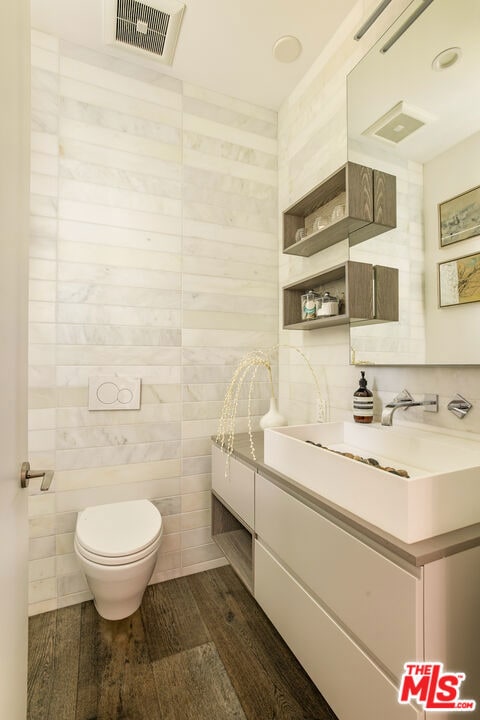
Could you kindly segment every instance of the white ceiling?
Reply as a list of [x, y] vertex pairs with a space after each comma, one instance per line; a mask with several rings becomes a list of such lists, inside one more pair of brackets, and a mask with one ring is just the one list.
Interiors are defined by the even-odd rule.
[[[383, 55], [378, 50], [413, 11], [410, 6], [396, 23], [354, 69], [348, 78], [349, 136], [371, 149], [383, 147], [401, 157], [426, 162], [480, 129], [480, 85], [479, 81], [480, 57], [480, 0], [462, 0], [454, 3], [450, 0], [435, 0], [388, 52]], [[362, 133], [400, 101], [403, 101], [431, 117], [426, 125], [395, 146], [376, 139], [365, 138]], [[463, 56], [457, 64], [441, 72], [432, 71], [432, 61], [441, 51], [456, 46], [462, 49]]]
[[[294, 88], [358, 0], [185, 0], [187, 6], [182, 25], [173, 66], [169, 67], [148, 59], [144, 60], [128, 50], [108, 48], [103, 41], [103, 0], [31, 0], [32, 27], [58, 36], [69, 41], [155, 68], [180, 79], [266, 107], [277, 109], [283, 100]], [[273, 59], [272, 48], [276, 40], [283, 35], [293, 35], [298, 37], [304, 47], [300, 59], [290, 64], [280, 63]]]

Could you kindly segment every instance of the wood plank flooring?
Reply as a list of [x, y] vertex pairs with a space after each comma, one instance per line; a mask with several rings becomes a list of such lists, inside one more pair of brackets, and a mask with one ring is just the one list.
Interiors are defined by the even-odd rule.
[[259, 607], [229, 567], [225, 567], [151, 586], [147, 589], [140, 610], [125, 620], [110, 622], [99, 618], [92, 601], [30, 618], [29, 640], [28, 720], [336, 720], [336, 717]]

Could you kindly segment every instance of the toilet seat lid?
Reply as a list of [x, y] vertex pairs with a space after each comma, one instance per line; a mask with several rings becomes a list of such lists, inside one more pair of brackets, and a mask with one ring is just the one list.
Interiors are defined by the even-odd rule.
[[137, 553], [154, 543], [162, 531], [162, 517], [157, 508], [149, 500], [139, 500], [88, 507], [78, 514], [76, 529], [76, 537], [80, 545], [87, 550], [98, 555], [108, 557], [123, 557]]

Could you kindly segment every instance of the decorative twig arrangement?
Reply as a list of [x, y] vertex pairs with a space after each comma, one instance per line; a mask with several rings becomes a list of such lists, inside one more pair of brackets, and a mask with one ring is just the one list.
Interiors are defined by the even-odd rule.
[[267, 371], [269, 376], [272, 398], [274, 394], [274, 388], [270, 361], [268, 355], [259, 349], [248, 353], [241, 359], [235, 370], [225, 396], [216, 439], [226, 451], [228, 455], [232, 455], [235, 430], [235, 423], [239, 398], [244, 382], [248, 379], [249, 383], [247, 411], [248, 421], [248, 430], [252, 457], [256, 460], [253, 439], [251, 417], [251, 403], [253, 386], [259, 367], [264, 367]]
[[235, 424], [240, 393], [245, 382], [249, 382], [247, 411], [250, 448], [252, 458], [256, 461], [255, 449], [253, 440], [251, 406], [253, 384], [256, 378], [258, 370], [262, 367], [268, 371], [272, 399], [275, 395], [272, 373], [272, 366], [269, 353], [273, 353], [282, 348], [292, 349], [299, 353], [307, 365], [312, 375], [319, 399], [322, 397], [318, 380], [310, 362], [301, 349], [288, 345], [277, 345], [267, 351], [255, 350], [247, 353], [240, 361], [235, 370], [225, 396], [217, 433], [216, 440], [226, 451], [227, 455], [232, 455], [235, 430]]

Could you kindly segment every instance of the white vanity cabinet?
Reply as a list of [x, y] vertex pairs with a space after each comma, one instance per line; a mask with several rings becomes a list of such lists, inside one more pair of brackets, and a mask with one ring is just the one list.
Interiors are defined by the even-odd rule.
[[217, 544], [248, 589], [253, 593], [253, 538], [254, 516], [254, 480], [255, 472], [252, 467], [228, 455], [213, 443], [212, 448], [212, 538]]
[[405, 662], [441, 662], [447, 672], [462, 672], [466, 674], [459, 699], [475, 700], [480, 707], [480, 527], [471, 526], [411, 546], [352, 516], [262, 463], [250, 461], [245, 439], [230, 460], [229, 471], [225, 472], [226, 455], [215, 445], [212, 451], [212, 535], [340, 720], [458, 720], [459, 712], [427, 711], [415, 704], [399, 705], [398, 690]]
[[417, 720], [424, 714], [409, 705], [403, 707], [397, 703], [398, 684], [405, 660], [423, 659], [423, 588], [421, 571], [410, 571], [397, 565], [261, 475], [256, 475], [255, 526], [257, 539], [255, 545], [255, 597], [312, 678], [337, 715], [343, 720]]
[[218, 497], [224, 501], [227, 505], [243, 523], [252, 530], [254, 526], [254, 469], [222, 451], [218, 446], [212, 445], [212, 489]]
[[422, 637], [418, 632], [423, 610], [423, 593], [420, 570], [416, 573], [403, 569], [309, 507], [258, 474], [256, 480], [256, 519], [255, 528], [258, 538], [320, 599], [378, 660], [395, 678], [401, 677], [405, 659], [418, 658], [423, 654]]

